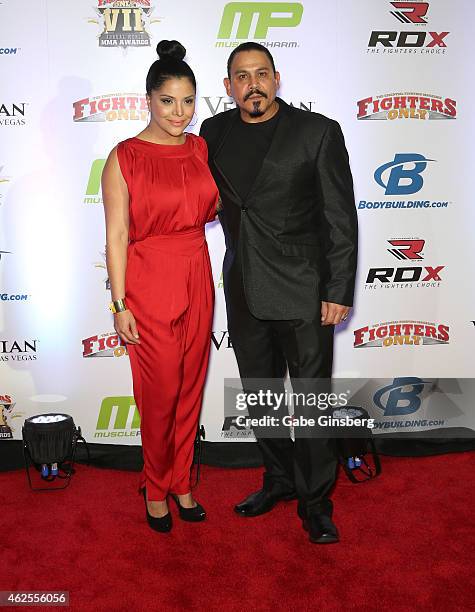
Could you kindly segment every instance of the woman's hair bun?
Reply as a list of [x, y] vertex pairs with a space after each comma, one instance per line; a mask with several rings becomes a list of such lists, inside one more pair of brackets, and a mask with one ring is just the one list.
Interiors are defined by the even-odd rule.
[[168, 40], [163, 40], [158, 43], [156, 50], [158, 55], [161, 60], [172, 59], [179, 60], [183, 60], [186, 54], [186, 49], [182, 44], [175, 40], [170, 41]]

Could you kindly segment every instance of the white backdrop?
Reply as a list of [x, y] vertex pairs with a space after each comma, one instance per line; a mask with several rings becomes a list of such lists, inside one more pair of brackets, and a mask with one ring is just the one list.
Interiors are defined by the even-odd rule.
[[[335, 118], [341, 123], [351, 159], [360, 226], [360, 255], [354, 314], [336, 336], [335, 376], [345, 377], [472, 377], [474, 372], [471, 350], [475, 339], [474, 240], [474, 156], [469, 135], [474, 133], [472, 102], [474, 96], [472, 27], [475, 11], [472, 0], [399, 3], [386, 0], [227, 3], [223, 0], [139, 0], [135, 1], [81, 0], [4, 0], [0, 1], [0, 297], [0, 435], [19, 440], [24, 417], [58, 410], [72, 415], [88, 441], [139, 444], [140, 438], [128, 359], [114, 337], [104, 261], [104, 219], [99, 182], [103, 161], [114, 144], [143, 130], [146, 118], [143, 106], [145, 77], [159, 39], [178, 39], [187, 47], [187, 57], [199, 84], [196, 133], [202, 120], [233, 105], [221, 85], [231, 47], [248, 38], [268, 45], [282, 76], [281, 97], [294, 105]], [[224, 238], [216, 222], [207, 227], [217, 298], [211, 360], [202, 417], [208, 440], [223, 441], [223, 379], [239, 375], [228, 337], [221, 278]], [[418, 424], [407, 428], [411, 432], [432, 427]], [[376, 415], [383, 420], [390, 417], [380, 410]], [[456, 419], [444, 426], [464, 424]]]

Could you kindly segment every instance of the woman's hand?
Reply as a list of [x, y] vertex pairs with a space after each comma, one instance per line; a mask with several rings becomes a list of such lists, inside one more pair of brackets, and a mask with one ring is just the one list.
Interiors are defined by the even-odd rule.
[[135, 319], [131, 311], [127, 309], [127, 310], [120, 312], [114, 314], [114, 328], [123, 342], [133, 344], [140, 344], [140, 342]]

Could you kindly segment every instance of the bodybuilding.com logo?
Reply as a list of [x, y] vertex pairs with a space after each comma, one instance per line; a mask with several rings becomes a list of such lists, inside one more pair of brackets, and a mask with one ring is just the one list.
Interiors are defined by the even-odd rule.
[[394, 160], [382, 165], [375, 171], [374, 176], [376, 183], [385, 189], [385, 195], [407, 195], [416, 193], [422, 189], [423, 185], [423, 179], [422, 174], [427, 166], [427, 162], [431, 162], [436, 160], [427, 159], [423, 155], [415, 153], [399, 153], [395, 155]]
[[403, 377], [399, 378], [395, 378], [392, 384], [382, 388], [375, 393], [374, 398], [375, 405], [382, 410], [385, 416], [397, 416], [411, 414], [417, 411], [421, 406], [422, 400], [420, 396], [426, 384], [432, 384], [417, 377]]
[[[416, 153], [396, 153], [393, 160], [379, 166], [375, 171], [373, 176], [375, 181], [384, 191], [384, 195], [400, 197], [415, 194], [422, 190], [424, 186], [424, 176], [428, 163], [437, 161]], [[389, 201], [359, 200], [358, 209], [415, 209], [448, 208], [449, 201], [437, 201], [422, 199], [421, 200]]]
[[470, 398], [473, 391], [473, 384], [466, 381], [458, 381], [454, 379], [440, 379], [426, 380], [416, 377], [397, 377], [392, 382], [378, 389], [373, 396], [374, 405], [383, 412], [383, 420], [375, 422], [375, 430], [427, 430], [447, 426], [451, 419], [462, 417], [465, 413], [461, 406], [467, 403], [471, 407]]
[[298, 43], [294, 41], [267, 41], [269, 30], [276, 28], [290, 28], [297, 27], [301, 22], [303, 11], [303, 4], [294, 2], [231, 2], [225, 5], [217, 37], [216, 47], [236, 47], [242, 42], [249, 39], [257, 40], [266, 47], [299, 47]]

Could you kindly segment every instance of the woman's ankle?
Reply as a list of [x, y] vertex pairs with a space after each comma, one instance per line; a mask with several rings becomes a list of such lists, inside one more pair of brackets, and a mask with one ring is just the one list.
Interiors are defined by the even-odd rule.
[[166, 498], [165, 500], [147, 500], [147, 507], [149, 512], [152, 516], [161, 517], [166, 515], [169, 511], [168, 506]]
[[196, 503], [192, 495], [191, 490], [190, 492], [183, 494], [176, 494], [176, 496], [181, 506], [187, 508], [191, 508], [196, 506]]

